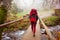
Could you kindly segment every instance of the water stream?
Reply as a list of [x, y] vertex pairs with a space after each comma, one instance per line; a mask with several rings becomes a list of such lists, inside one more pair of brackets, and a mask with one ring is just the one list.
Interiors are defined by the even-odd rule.
[[2, 40], [20, 40], [22, 36], [25, 32], [25, 30], [19, 30], [17, 31], [8, 33], [4, 33], [3, 31], [2, 35]]
[[[13, 32], [7, 33], [3, 32], [2, 35], [2, 40], [21, 40], [22, 37], [26, 30], [18, 30]], [[52, 32], [56, 30], [56, 31], [60, 31], [60, 26], [58, 24], [57, 26], [49, 27], [49, 30]], [[44, 30], [46, 29], [41, 28], [40, 31], [43, 35], [41, 36], [44, 36], [46, 31]]]

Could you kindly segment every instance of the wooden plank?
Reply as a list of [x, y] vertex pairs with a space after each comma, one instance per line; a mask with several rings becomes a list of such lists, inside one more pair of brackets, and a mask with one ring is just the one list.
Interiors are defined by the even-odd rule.
[[36, 31], [36, 35], [37, 36], [33, 37], [33, 33], [31, 29], [31, 25], [27, 30], [26, 33], [23, 35], [22, 40], [41, 40], [41, 35], [40, 30], [39, 21], [37, 22]]

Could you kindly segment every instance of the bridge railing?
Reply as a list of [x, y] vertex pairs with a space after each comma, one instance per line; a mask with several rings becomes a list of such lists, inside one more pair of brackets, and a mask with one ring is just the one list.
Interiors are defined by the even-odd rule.
[[39, 20], [43, 27], [46, 31], [47, 35], [49, 36], [50, 40], [56, 40], [56, 39], [52, 34], [49, 29], [45, 24], [41, 18], [39, 18]]
[[20, 19], [14, 20], [10, 22], [5, 23], [0, 25], [0, 29], [1, 28], [7, 25], [20, 21], [22, 19], [24, 18], [22, 18]]
[[0, 28], [5, 27], [3, 26], [9, 25], [16, 22], [20, 21], [22, 19], [28, 18], [29, 16], [27, 13], [26, 15], [19, 19], [15, 20], [2, 24], [0, 24]]

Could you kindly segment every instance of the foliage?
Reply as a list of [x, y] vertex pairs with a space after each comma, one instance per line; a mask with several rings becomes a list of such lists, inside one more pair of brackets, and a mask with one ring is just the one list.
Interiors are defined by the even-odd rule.
[[56, 16], [51, 16], [49, 17], [43, 19], [43, 20], [47, 26], [53, 26], [58, 24], [58, 22], [59, 18]]
[[4, 9], [4, 7], [0, 7], [0, 24], [4, 23], [5, 18], [6, 20], [7, 11], [8, 10]]
[[[5, 6], [1, 6], [0, 9], [0, 24], [4, 23], [4, 19], [5, 21], [7, 14], [7, 10], [3, 7]], [[3, 28], [0, 28], [0, 40], [1, 40], [2, 36]]]
[[59, 17], [60, 19], [60, 9], [55, 9], [55, 15]]
[[24, 19], [20, 21], [20, 26], [18, 26], [20, 30], [21, 29], [27, 29], [29, 25], [29, 19], [27, 18]]
[[29, 19], [27, 18], [22, 20], [21, 20], [18, 22], [12, 23], [14, 24], [6, 25], [9, 27], [5, 27], [3, 28], [4, 30], [2, 31], [10, 31], [21, 30], [25, 30], [29, 27], [30, 23], [29, 25]]
[[11, 6], [11, 11], [10, 9], [11, 13], [16, 14], [17, 14], [18, 10], [18, 9], [15, 3], [14, 2]]

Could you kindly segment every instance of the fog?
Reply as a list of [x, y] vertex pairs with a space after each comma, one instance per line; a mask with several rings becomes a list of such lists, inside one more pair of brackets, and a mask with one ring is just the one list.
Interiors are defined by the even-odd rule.
[[11, 2], [16, 4], [18, 8], [25, 9], [29, 9], [34, 8], [39, 9], [43, 9], [42, 3], [43, 5], [44, 0], [14, 0]]

